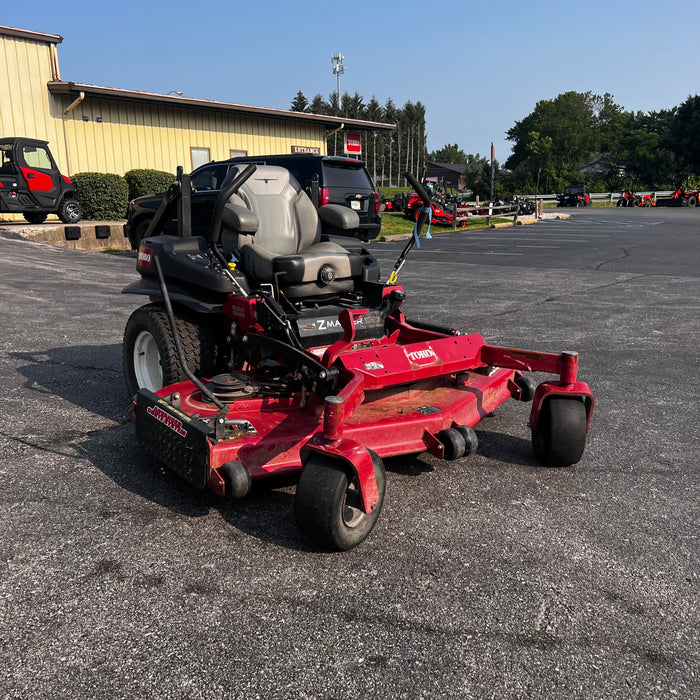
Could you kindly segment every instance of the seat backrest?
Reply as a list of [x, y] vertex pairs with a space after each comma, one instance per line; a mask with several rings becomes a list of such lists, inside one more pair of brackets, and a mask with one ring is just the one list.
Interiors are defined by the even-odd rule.
[[[276, 255], [286, 255], [299, 253], [320, 240], [321, 227], [317, 212], [307, 195], [289, 171], [279, 166], [267, 166], [259, 165], [253, 174], [240, 188], [230, 201], [234, 203], [242, 203], [257, 214], [259, 225], [252, 244]], [[235, 168], [242, 171], [246, 164]]]

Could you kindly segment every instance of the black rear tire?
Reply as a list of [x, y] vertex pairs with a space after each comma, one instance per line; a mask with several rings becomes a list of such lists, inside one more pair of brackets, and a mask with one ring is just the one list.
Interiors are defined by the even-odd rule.
[[23, 215], [26, 221], [31, 224], [40, 224], [44, 222], [48, 216], [48, 212], [25, 212]]
[[[164, 306], [159, 303], [152, 303], [136, 309], [129, 318], [125, 330], [123, 344], [123, 369], [128, 393], [131, 397], [141, 388], [147, 388], [153, 391], [188, 378], [178, 358], [174, 339]], [[173, 310], [187, 366], [198, 377], [212, 376], [226, 370], [228, 327], [223, 317], [195, 313], [177, 305]]]
[[583, 454], [585, 448], [587, 428], [586, 408], [582, 400], [577, 397], [550, 396], [545, 399], [541, 408], [536, 428], [532, 432], [532, 440], [534, 455], [539, 462], [548, 467], [560, 467], [569, 466], [578, 462]]
[[370, 450], [378, 490], [379, 500], [373, 511], [367, 515], [359, 508], [360, 494], [358, 480], [350, 467], [324, 455], [313, 453], [305, 466], [297, 487], [295, 499], [295, 516], [298, 527], [309, 539], [324, 548], [333, 551], [346, 551], [358, 545], [367, 538], [376, 523], [383, 505], [386, 483], [385, 469], [381, 458]]

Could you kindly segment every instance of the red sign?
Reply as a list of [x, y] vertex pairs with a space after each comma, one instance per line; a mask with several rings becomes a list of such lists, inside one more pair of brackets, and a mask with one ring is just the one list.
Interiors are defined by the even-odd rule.
[[361, 140], [360, 134], [352, 133], [345, 132], [344, 137], [345, 150], [345, 154], [361, 155], [362, 151]]

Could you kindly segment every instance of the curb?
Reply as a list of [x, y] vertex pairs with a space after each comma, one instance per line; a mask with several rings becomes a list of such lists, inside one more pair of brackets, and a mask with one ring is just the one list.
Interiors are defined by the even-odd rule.
[[51, 223], [32, 225], [16, 222], [0, 222], [0, 230], [13, 234], [25, 240], [74, 249], [93, 251], [118, 250], [131, 250], [130, 242], [124, 235], [123, 222], [81, 222], [75, 225], [67, 225]]

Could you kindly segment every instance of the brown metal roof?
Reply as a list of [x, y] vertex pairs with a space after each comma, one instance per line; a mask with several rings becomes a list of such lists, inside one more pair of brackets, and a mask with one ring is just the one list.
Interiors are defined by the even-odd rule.
[[276, 109], [252, 106], [209, 100], [91, 85], [77, 83], [70, 81], [52, 81], [48, 83], [48, 90], [54, 94], [76, 94], [83, 92], [87, 96], [108, 99], [128, 100], [152, 104], [162, 104], [175, 107], [206, 109], [291, 121], [311, 122], [324, 125], [328, 128], [335, 129], [344, 124], [347, 129], [386, 131], [394, 130], [396, 125], [384, 123]]
[[63, 36], [43, 33], [0, 25], [0, 35], [5, 35], [28, 39], [54, 44], [60, 44], [63, 40]]

